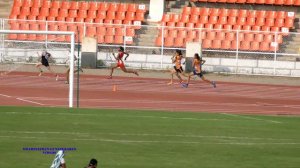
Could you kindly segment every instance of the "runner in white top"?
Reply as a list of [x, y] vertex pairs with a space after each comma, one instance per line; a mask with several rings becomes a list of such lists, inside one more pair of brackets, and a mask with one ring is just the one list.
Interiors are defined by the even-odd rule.
[[[69, 49], [69, 52], [68, 57], [66, 61], [67, 68], [66, 75], [66, 79], [65, 83], [68, 84], [69, 84], [69, 80], [70, 66], [70, 59], [71, 53]], [[75, 56], [77, 55], [74, 55], [74, 68], [77, 64], [76, 63], [78, 60], [79, 59]], [[74, 73], [78, 72], [78, 69], [75, 68], [74, 71]], [[82, 73], [84, 71], [79, 67], [79, 69]]]

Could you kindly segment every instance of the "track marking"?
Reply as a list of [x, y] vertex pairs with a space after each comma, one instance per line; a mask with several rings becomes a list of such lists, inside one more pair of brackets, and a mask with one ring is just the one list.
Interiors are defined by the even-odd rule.
[[35, 104], [41, 105], [44, 106], [44, 104], [33, 101], [28, 100], [20, 98], [15, 98], [18, 100], [30, 103]]
[[3, 94], [0, 94], [0, 96], [7, 97], [7, 98], [11, 98], [11, 96]]
[[[59, 115], [80, 116], [99, 116], [114, 117], [133, 118], [149, 118], [162, 119], [181, 120], [186, 120], [205, 121], [230, 121], [228, 122], [237, 121], [235, 120], [228, 119], [210, 118], [206, 118], [208, 119], [202, 118], [191, 118], [169, 117], [165, 116], [161, 117], [157, 116], [143, 115], [138, 116], [134, 115], [101, 115], [97, 114], [75, 113], [43, 113], [33, 112], [35, 113], [29, 112], [4, 112], [2, 113], [9, 114], [16, 114], [35, 115], [33, 114], [42, 115], [54, 115], [52, 114]], [[220, 114], [226, 115], [243, 118], [257, 121], [262, 122], [268, 122], [272, 123], [281, 124], [282, 122], [272, 120], [260, 119], [258, 118], [245, 116], [233, 114], [223, 113]], [[216, 114], [218, 114], [217, 112]]]
[[22, 134], [59, 134], [78, 135], [89, 135], [93, 136], [97, 134], [102, 135], [107, 135], [126, 136], [147, 136], [166, 137], [174, 137], [193, 138], [208, 138], [225, 139], [250, 140], [260, 140], [281, 141], [285, 141], [298, 140], [296, 139], [285, 139], [279, 138], [281, 139], [275, 138], [271, 138], [245, 137], [225, 136], [222, 135], [218, 136], [201, 135], [187, 134], [157, 134], [137, 133], [101, 133], [97, 132], [93, 133], [71, 132], [62, 132], [34, 131], [3, 131], [2, 129], [1, 133], [5, 133]]
[[56, 138], [42, 137], [24, 136], [26, 137], [18, 136], [0, 136], [0, 138], [19, 139], [30, 139], [49, 140], [60, 140], [67, 141], [65, 140], [71, 141], [69, 140], [78, 141], [95, 141], [106, 142], [125, 143], [136, 143], [134, 144], [143, 143], [155, 143], [174, 144], [201, 144], [206, 145], [204, 144], [211, 145], [245, 145], [249, 146], [262, 145], [300, 145], [300, 143], [298, 142], [266, 142], [268, 143], [262, 142], [264, 143], [256, 142], [218, 142], [214, 143], [212, 142], [210, 143], [198, 141], [174, 141], [170, 140], [166, 141], [156, 140], [132, 140], [118, 139], [114, 139], [94, 138], [72, 138], [74, 139], [66, 138]]
[[281, 124], [282, 122], [271, 120], [257, 118], [248, 116], [240, 115], [236, 114], [222, 113], [220, 113], [224, 115], [236, 117], [248, 119], [260, 121], [271, 122], [272, 123]]
[[188, 120], [205, 121], [236, 121], [234, 120], [227, 119], [211, 118], [188, 118], [172, 117], [168, 117], [150, 116], [144, 116], [126, 115], [107, 115], [91, 114], [81, 113], [83, 114], [77, 113], [43, 113], [33, 112], [35, 113], [27, 112], [3, 112], [6, 114], [17, 114], [34, 115], [34, 114], [41, 115], [54, 115], [52, 114], [59, 115], [77, 116], [97, 116], [114, 117], [131, 118], [147, 118], [164, 119], [181, 120]]

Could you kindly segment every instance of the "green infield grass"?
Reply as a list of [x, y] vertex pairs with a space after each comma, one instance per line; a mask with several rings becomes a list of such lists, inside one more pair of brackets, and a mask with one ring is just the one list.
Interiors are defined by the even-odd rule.
[[[236, 168], [300, 168], [300, 117], [294, 116], [267, 116], [200, 113], [123, 110], [83, 109], [45, 108], [23, 107], [0, 107], [0, 168], [49, 168], [55, 155], [45, 153], [54, 151], [51, 148], [70, 148], [65, 151], [67, 168], [84, 168], [91, 158], [97, 158], [100, 168]], [[34, 148], [50, 148], [46, 150]]]

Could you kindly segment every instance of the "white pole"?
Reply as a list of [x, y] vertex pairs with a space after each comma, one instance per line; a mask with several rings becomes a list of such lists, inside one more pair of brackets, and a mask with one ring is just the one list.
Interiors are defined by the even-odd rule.
[[[276, 75], [276, 71], [277, 61], [276, 63], [277, 59], [277, 44], [278, 46], [277, 39], [277, 32], [275, 32], [275, 37], [274, 35], [275, 39], [274, 41], [275, 41], [274, 45], [275, 45], [274, 57], [273, 70], [273, 75], [275, 76]], [[272, 46], [272, 43], [271, 44]]]
[[164, 28], [166, 27], [162, 26], [161, 27], [162, 34], [161, 43], [162, 41], [161, 50], [161, 69], [163, 69], [163, 62], [164, 48]]
[[72, 108], [73, 106], [73, 100], [74, 84], [74, 50], [75, 40], [75, 36], [74, 31], [71, 36], [71, 51], [69, 61], [70, 59], [70, 68], [69, 77], [70, 75], [69, 81], [70, 79], [69, 84], [69, 108]]
[[237, 30], [236, 33], [237, 49], [236, 50], [236, 75], [238, 72], [238, 57], [239, 53], [238, 55], [239, 49], [239, 30]]

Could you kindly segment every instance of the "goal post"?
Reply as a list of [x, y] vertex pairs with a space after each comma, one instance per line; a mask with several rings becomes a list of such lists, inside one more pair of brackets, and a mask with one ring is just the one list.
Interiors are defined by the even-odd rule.
[[[75, 34], [74, 32], [64, 31], [41, 31], [21, 30], [0, 30], [0, 35], [16, 35], [24, 34], [29, 36], [30, 35], [45, 35], [46, 39], [41, 41], [30, 41], [29, 39], [25, 39], [25, 41], [19, 40], [21, 39], [6, 38], [2, 38], [1, 41], [2, 44], [0, 50], [1, 50], [0, 54], [1, 58], [0, 62], [2, 62], [4, 58], [3, 54], [2, 54], [4, 51], [6, 46], [4, 45], [5, 41], [10, 41], [6, 43], [15, 43], [30, 44], [36, 42], [34, 43], [45, 45], [51, 44], [56, 45], [60, 44], [62, 42], [57, 42], [57, 40], [55, 39], [48, 39], [46, 38], [51, 35], [58, 36], [62, 35], [64, 36], [68, 36], [69, 38], [69, 42], [65, 43], [71, 46], [67, 49], [70, 50], [70, 54], [68, 54], [70, 64], [69, 65], [70, 69], [69, 78], [69, 85], [68, 104], [69, 108], [73, 108], [74, 94], [74, 59], [75, 51], [74, 53], [75, 47]], [[35, 48], [37, 48], [42, 49], [38, 47]], [[14, 61], [13, 59], [12, 62]]]

